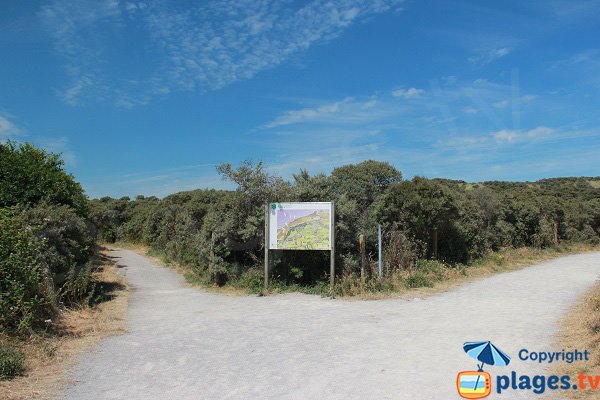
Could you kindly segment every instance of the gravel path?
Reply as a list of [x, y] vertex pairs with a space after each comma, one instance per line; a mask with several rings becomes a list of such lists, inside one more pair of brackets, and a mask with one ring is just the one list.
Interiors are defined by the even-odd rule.
[[[522, 348], [538, 351], [560, 351], [552, 345], [559, 321], [578, 298], [591, 287], [600, 274], [600, 252], [565, 257], [513, 272], [498, 275], [461, 286], [452, 291], [420, 300], [342, 301], [298, 294], [264, 297], [235, 297], [209, 293], [185, 286], [180, 276], [168, 269], [155, 266], [146, 258], [126, 250], [114, 251], [132, 288], [128, 313], [129, 333], [104, 340], [95, 350], [84, 356], [72, 372], [73, 382], [64, 395], [65, 399], [82, 400], [118, 399], [397, 399], [426, 400], [457, 399], [455, 380], [457, 371], [475, 369], [475, 362], [463, 353], [462, 344], [466, 341], [491, 340], [514, 358], [510, 367], [488, 367], [490, 373], [506, 373], [512, 370], [532, 375], [540, 369], [534, 363], [518, 360], [517, 353]], [[544, 398], [525, 391], [514, 391], [501, 398]], [[500, 398], [493, 393], [488, 399]]]

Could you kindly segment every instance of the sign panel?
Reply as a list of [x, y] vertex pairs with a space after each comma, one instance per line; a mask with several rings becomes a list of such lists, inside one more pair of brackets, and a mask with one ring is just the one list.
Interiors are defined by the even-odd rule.
[[269, 203], [269, 248], [275, 250], [332, 250], [332, 204], [328, 202], [295, 202], [293, 203]]

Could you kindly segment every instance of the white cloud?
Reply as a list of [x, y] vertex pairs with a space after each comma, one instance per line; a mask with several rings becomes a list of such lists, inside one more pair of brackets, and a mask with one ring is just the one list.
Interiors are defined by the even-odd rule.
[[375, 107], [377, 104], [377, 100], [375, 99], [371, 99], [362, 104], [361, 108], [364, 109], [369, 109]]
[[294, 110], [288, 111], [265, 125], [266, 128], [273, 128], [288, 125], [295, 124], [320, 118], [330, 116], [340, 110], [340, 105], [348, 102], [352, 100], [351, 98], [346, 98], [344, 100], [332, 103], [325, 104], [315, 108], [306, 108], [298, 110]]
[[133, 197], [140, 194], [150, 196], [163, 197], [181, 191], [202, 188], [233, 189], [232, 184], [223, 180], [221, 176], [215, 170], [216, 164], [194, 164], [156, 170], [149, 172], [137, 172], [103, 177], [97, 180], [83, 182], [88, 195], [93, 198], [99, 198], [109, 194], [116, 197], [125, 196]]
[[77, 165], [77, 158], [75, 154], [71, 149], [69, 145], [69, 139], [65, 137], [37, 137], [33, 139], [36, 145], [41, 147], [52, 153], [59, 153], [62, 159], [67, 166], [73, 167]]
[[600, 88], [600, 49], [596, 48], [594, 49], [589, 49], [578, 53], [566, 59], [557, 61], [548, 69], [552, 72], [570, 80], [574, 76], [580, 77], [585, 83], [592, 85], [596, 88]]
[[499, 47], [501, 48], [496, 48], [489, 50], [479, 51], [477, 55], [468, 58], [469, 62], [477, 64], [488, 64], [494, 61], [507, 55], [511, 52], [511, 48], [507, 47]]
[[[93, 89], [95, 98], [101, 85], [92, 78], [106, 61], [103, 56], [106, 49], [98, 45], [103, 31], [98, 29], [100, 22], [111, 21], [121, 15], [121, 7], [118, 0], [83, 0], [77, 1], [56, 0], [42, 7], [39, 16], [43, 25], [49, 32], [54, 42], [54, 49], [66, 59], [65, 69], [70, 82], [58, 92], [60, 98], [69, 105], [80, 105]], [[102, 30], [108, 30], [104, 26]]]
[[551, 128], [543, 126], [539, 126], [535, 128], [528, 131], [512, 130], [502, 130], [492, 133], [491, 136], [496, 140], [500, 142], [513, 143], [523, 141], [533, 141], [539, 139], [546, 138], [554, 134], [555, 130]]
[[531, 143], [553, 139], [554, 140], [568, 140], [573, 138], [595, 136], [599, 132], [591, 131], [561, 131], [544, 126], [539, 126], [529, 130], [503, 129], [488, 134], [455, 136], [439, 141], [437, 146], [447, 148], [452, 148], [466, 152], [471, 152], [492, 151], [497, 150], [499, 146]]
[[511, 103], [507, 100], [499, 100], [501, 101], [494, 102], [493, 105], [494, 107], [499, 109], [503, 109], [509, 106], [510, 104]]
[[305, 123], [345, 126], [355, 126], [364, 125], [373, 122], [380, 122], [397, 112], [393, 104], [388, 101], [382, 100], [372, 97], [365, 100], [347, 97], [341, 100], [322, 104], [317, 106], [285, 111], [282, 114], [271, 121], [263, 125], [263, 128], [272, 129], [292, 125], [307, 124]]
[[0, 140], [12, 139], [18, 136], [22, 135], [22, 131], [14, 125], [14, 124], [8, 117], [0, 115]]
[[[381, 0], [370, 2], [355, 0], [344, 0], [333, 2], [310, 1], [293, 4], [274, 0], [226, 0], [194, 4], [179, 8], [168, 2], [144, 2], [109, 0], [55, 0], [42, 8], [40, 15], [54, 40], [56, 50], [65, 57], [71, 82], [63, 91], [61, 97], [69, 104], [77, 104], [92, 97], [116, 98], [115, 103], [125, 107], [147, 103], [152, 97], [179, 90], [215, 90], [241, 80], [250, 79], [260, 72], [278, 65], [316, 44], [331, 40], [341, 35], [349, 26], [370, 16], [391, 10], [404, 0]], [[126, 36], [131, 30], [137, 35], [136, 48], [124, 47], [124, 51], [139, 51], [149, 49], [142, 64], [132, 63], [126, 67], [128, 72], [118, 76], [109, 76], [105, 67], [110, 64], [112, 70], [119, 71], [118, 59], [110, 59], [115, 46], [130, 46], [130, 42], [114, 43], [114, 35]]]
[[397, 89], [391, 92], [394, 97], [400, 97], [404, 98], [409, 99], [421, 98], [425, 93], [424, 89], [420, 89], [412, 87], [413, 88], [403, 89]]
[[59, 95], [64, 102], [69, 105], [73, 106], [77, 106], [82, 104], [81, 97], [82, 93], [87, 89], [94, 86], [94, 83], [91, 77], [84, 75], [80, 75], [74, 79], [70, 86], [63, 90], [59, 91]]

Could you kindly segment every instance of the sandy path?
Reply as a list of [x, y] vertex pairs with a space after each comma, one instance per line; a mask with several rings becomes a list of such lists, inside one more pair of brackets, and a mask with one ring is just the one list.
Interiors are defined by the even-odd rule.
[[[475, 362], [462, 352], [462, 343], [466, 341], [491, 340], [514, 358], [510, 367], [489, 367], [491, 373], [506, 373], [512, 370], [533, 374], [538, 366], [517, 359], [518, 350], [557, 351], [552, 345], [559, 321], [577, 298], [590, 288], [600, 274], [600, 253], [591, 253], [560, 258], [518, 271], [502, 274], [464, 285], [452, 291], [421, 300], [344, 301], [297, 294], [267, 297], [230, 297], [185, 287], [180, 277], [171, 270], [155, 266], [147, 259], [130, 251], [113, 251], [126, 268], [126, 278], [133, 288], [129, 308], [129, 334], [108, 339], [81, 360], [72, 372], [73, 384], [65, 394], [65, 399], [82, 400], [115, 399], [431, 399], [456, 399], [455, 380], [457, 371], [475, 369]], [[525, 391], [502, 395], [504, 399], [544, 398]], [[494, 394], [489, 399], [501, 397]]]

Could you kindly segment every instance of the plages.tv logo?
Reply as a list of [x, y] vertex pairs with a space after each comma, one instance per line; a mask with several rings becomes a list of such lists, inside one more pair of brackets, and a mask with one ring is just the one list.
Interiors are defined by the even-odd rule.
[[480, 399], [489, 396], [492, 390], [491, 375], [483, 370], [485, 364], [497, 366], [507, 366], [510, 362], [510, 357], [489, 341], [484, 342], [466, 342], [463, 346], [464, 351], [471, 357], [478, 361], [477, 367], [477, 371], [463, 371], [458, 373], [456, 381], [457, 389], [460, 396], [467, 399]]

